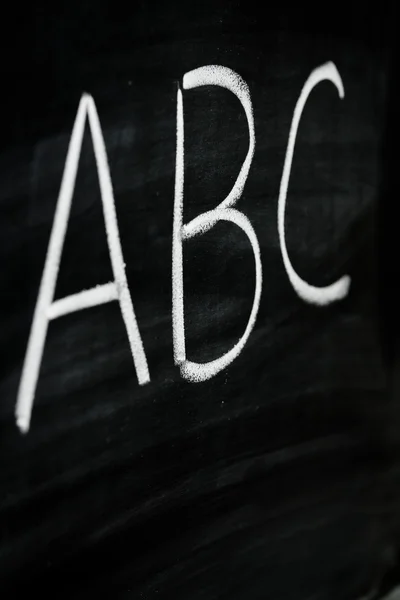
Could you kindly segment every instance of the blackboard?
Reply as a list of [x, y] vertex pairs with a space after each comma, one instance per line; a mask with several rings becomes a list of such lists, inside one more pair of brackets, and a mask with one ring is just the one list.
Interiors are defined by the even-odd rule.
[[[275, 600], [379, 598], [397, 584], [398, 510], [397, 302], [396, 280], [395, 159], [391, 149], [397, 128], [394, 49], [396, 15], [392, 4], [348, 1], [331, 5], [237, 2], [96, 2], [91, 0], [9, 14], [3, 63], [0, 167], [1, 312], [0, 433], [0, 582], [5, 593], [37, 592], [43, 597], [75, 597]], [[54, 302], [115, 280], [94, 138], [88, 119], [98, 124], [107, 159], [126, 280], [148, 369], [140, 386], [119, 299], [49, 320], [28, 424], [15, 422], [24, 364], [72, 136], [80, 113], [86, 122], [55, 287]], [[186, 359], [192, 363], [209, 363], [229, 352], [242, 337], [248, 323], [257, 286], [254, 243], [233, 218], [248, 222], [259, 246], [262, 281], [254, 325], [237, 357], [205, 381], [195, 381], [179, 358], [179, 315], [173, 319], [179, 258], [173, 267], [173, 244], [182, 250]], [[230, 193], [247, 156], [252, 160], [230, 218], [216, 218], [207, 232], [182, 240], [175, 228], [181, 181], [176, 173], [182, 158], [182, 225], [217, 207]], [[284, 214], [285, 245], [292, 269], [305, 283], [321, 288], [349, 276], [339, 295], [324, 302], [300, 295], [284, 261], [278, 216], [289, 139], [295, 140]], [[289, 136], [304, 85], [323, 73], [305, 100], [295, 138]], [[196, 77], [223, 78], [224, 85], [190, 86], [190, 72], [204, 68]], [[179, 123], [184, 124], [184, 154], [179, 154]], [[121, 281], [102, 293], [122, 293]], [[244, 111], [250, 98], [253, 113]]]

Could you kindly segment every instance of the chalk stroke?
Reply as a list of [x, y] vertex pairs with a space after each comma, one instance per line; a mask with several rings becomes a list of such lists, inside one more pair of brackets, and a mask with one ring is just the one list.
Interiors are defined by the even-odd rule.
[[[22, 372], [15, 412], [18, 426], [23, 433], [29, 430], [32, 409], [43, 353], [49, 321], [66, 314], [112, 301], [118, 300], [127, 332], [139, 384], [142, 385], [150, 381], [148, 366], [127, 283], [115, 208], [115, 203], [105, 145], [95, 104], [91, 96], [84, 94], [80, 102], [70, 141], [44, 267]], [[82, 144], [87, 115], [92, 137], [100, 188], [107, 239], [112, 268], [115, 280], [53, 302], [54, 295], [76, 179]]]
[[295, 108], [290, 130], [284, 166], [280, 187], [278, 206], [278, 228], [280, 244], [285, 270], [294, 289], [301, 298], [308, 303], [322, 306], [344, 298], [348, 293], [351, 280], [348, 275], [343, 276], [334, 283], [324, 287], [317, 287], [309, 284], [300, 277], [293, 268], [288, 255], [285, 238], [285, 210], [288, 185], [292, 163], [295, 143], [299, 124], [304, 107], [313, 88], [319, 83], [325, 80], [331, 81], [337, 88], [340, 98], [344, 98], [344, 87], [339, 73], [333, 62], [327, 62], [311, 72], [309, 77], [303, 87]]
[[[184, 119], [182, 90], [178, 88], [177, 99], [177, 138], [174, 211], [172, 266], [172, 309], [174, 362], [179, 365], [182, 377], [191, 382], [198, 382], [208, 380], [225, 368], [238, 356], [244, 347], [255, 324], [260, 302], [262, 286], [262, 268], [259, 243], [255, 232], [247, 217], [233, 207], [242, 194], [254, 153], [255, 143], [254, 119], [250, 94], [247, 84], [237, 73], [223, 66], [211, 65], [198, 68], [186, 74], [183, 79], [183, 89], [191, 89], [205, 85], [216, 85], [226, 88], [237, 96], [243, 107], [247, 118], [249, 134], [249, 150], [235, 183], [229, 195], [214, 209], [201, 214], [183, 226], [184, 160]], [[184, 317], [183, 262], [182, 242], [211, 229], [219, 221], [231, 221], [245, 232], [250, 242], [254, 254], [256, 278], [254, 299], [250, 316], [244, 333], [237, 343], [230, 350], [220, 357], [207, 363], [196, 363], [186, 359], [186, 351]]]
[[101, 304], [110, 302], [114, 300], [118, 300], [118, 290], [116, 285], [113, 281], [107, 284], [100, 285], [88, 290], [84, 290], [81, 292], [66, 297], [52, 303], [47, 310], [47, 315], [50, 321], [51, 320], [78, 310], [95, 306]]

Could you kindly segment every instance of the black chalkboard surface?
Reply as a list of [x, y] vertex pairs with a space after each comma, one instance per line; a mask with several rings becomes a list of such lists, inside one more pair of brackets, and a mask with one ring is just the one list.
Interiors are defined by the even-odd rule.
[[225, 2], [111, 2], [90, 0], [14, 11], [7, 21], [3, 56], [0, 167], [1, 360], [0, 379], [0, 585], [5, 594], [38, 593], [41, 597], [82, 598], [338, 600], [381, 597], [398, 582], [400, 430], [396, 371], [398, 330], [396, 269], [395, 158], [391, 150], [397, 128], [394, 49], [396, 14], [391, 3], [340, 2], [336, 4]]

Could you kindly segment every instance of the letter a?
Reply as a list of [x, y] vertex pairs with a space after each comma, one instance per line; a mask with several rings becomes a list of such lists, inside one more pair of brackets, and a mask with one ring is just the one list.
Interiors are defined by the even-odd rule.
[[[49, 321], [72, 312], [118, 300], [126, 328], [139, 384], [142, 385], [150, 381], [146, 357], [135, 316], [126, 278], [124, 261], [120, 243], [114, 198], [105, 145], [97, 112], [93, 98], [85, 93], [81, 99], [71, 137], [58, 199], [44, 268], [22, 371], [15, 412], [18, 426], [23, 433], [29, 430], [32, 408], [47, 332]], [[114, 281], [53, 301], [59, 268], [70, 212], [87, 115], [89, 123], [98, 173], [108, 246], [114, 277]]]
[[[226, 367], [238, 356], [244, 347], [256, 321], [260, 301], [262, 285], [262, 269], [259, 244], [254, 230], [249, 220], [244, 214], [233, 207], [242, 194], [254, 153], [255, 143], [254, 121], [250, 94], [247, 84], [238, 74], [223, 66], [212, 65], [202, 67], [189, 72], [183, 77], [183, 89], [190, 89], [205, 85], [216, 85], [226, 88], [237, 96], [243, 107], [247, 117], [249, 133], [249, 149], [236, 181], [229, 195], [214, 209], [201, 214], [187, 224], [183, 226], [184, 148], [184, 124], [182, 91], [178, 89], [177, 108], [177, 139], [175, 192], [173, 238], [173, 261], [172, 269], [173, 277], [172, 304], [174, 356], [175, 364], [179, 364], [181, 374], [187, 381], [196, 382], [208, 380]], [[244, 334], [230, 350], [220, 357], [207, 363], [195, 363], [186, 359], [184, 317], [183, 262], [182, 245], [183, 241], [206, 232], [220, 220], [232, 222], [245, 232], [250, 242], [254, 254], [256, 279], [253, 305]]]

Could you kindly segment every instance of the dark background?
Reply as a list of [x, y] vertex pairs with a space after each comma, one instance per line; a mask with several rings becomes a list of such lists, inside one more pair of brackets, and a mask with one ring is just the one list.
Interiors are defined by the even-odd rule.
[[[224, 2], [96, 2], [92, 0], [58, 7], [39, 4], [26, 9], [15, 3], [3, 24], [0, 172], [1, 358], [0, 373], [0, 588], [10, 593], [31, 592], [59, 598], [115, 597], [119, 598], [341, 600], [380, 596], [397, 582], [399, 528], [399, 423], [397, 363], [398, 321], [395, 140], [398, 132], [395, 47], [396, 13], [391, 3], [340, 2], [335, 4]], [[176, 90], [185, 72], [205, 64], [221, 64], [238, 72], [249, 85], [255, 117], [256, 149], [245, 190], [237, 206], [252, 221], [261, 247], [264, 279], [257, 324], [238, 360], [210, 381], [196, 385], [185, 382], [172, 362], [171, 253], [175, 162]], [[81, 94], [86, 91], [94, 96], [107, 148], [129, 286], [148, 361], [152, 383], [139, 388], [118, 303], [110, 304], [57, 319], [49, 327], [29, 434], [21, 436], [12, 415], [69, 140]], [[184, 244], [185, 304], [188, 359], [202, 361], [215, 359], [232, 346], [245, 329], [254, 293], [254, 260], [247, 237], [230, 223], [219, 223], [213, 230]], [[225, 89], [207, 87], [184, 92], [186, 144], [184, 222], [217, 204], [229, 193], [248, 149], [247, 122], [238, 100]], [[112, 279], [92, 146], [86, 134], [56, 292], [56, 299]], [[297, 297], [284, 271], [277, 230], [277, 200], [291, 120], [301, 88], [312, 70], [328, 60], [335, 62], [344, 83], [345, 98], [340, 100], [332, 83], [320, 83], [310, 95], [299, 126], [287, 200], [287, 245], [294, 268], [310, 283], [325, 286], [347, 272], [353, 280], [347, 299], [324, 308], [311, 307]]]

